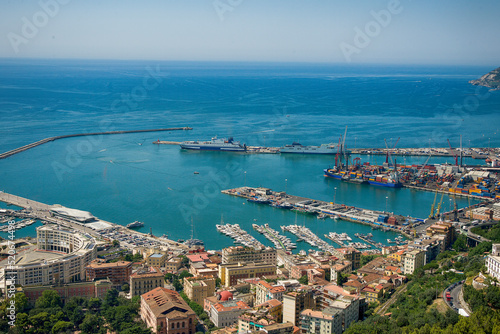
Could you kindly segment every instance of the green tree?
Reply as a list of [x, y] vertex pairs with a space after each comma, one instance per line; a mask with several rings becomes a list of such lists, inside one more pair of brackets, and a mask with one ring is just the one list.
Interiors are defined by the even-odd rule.
[[338, 273], [337, 278], [337, 284], [338, 286], [342, 286], [347, 280], [348, 279], [348, 275], [342, 273]]
[[183, 289], [183, 285], [181, 283], [178, 279], [174, 279], [173, 283], [172, 284], [174, 287], [176, 291], [181, 291]]
[[15, 306], [16, 308], [16, 312], [24, 312], [27, 308], [29, 303], [28, 299], [24, 293], [20, 292], [19, 292], [14, 295]]
[[302, 276], [299, 280], [298, 280], [300, 284], [304, 285], [308, 285], [308, 279], [307, 275]]
[[187, 271], [185, 270], [181, 272], [180, 272], [178, 276], [179, 280], [181, 280], [181, 282], [182, 282], [184, 278], [189, 277], [193, 277], [193, 275]]
[[130, 291], [130, 287], [128, 283], [124, 283], [121, 288], [123, 290], [121, 291], [128, 292]]
[[91, 311], [96, 312], [100, 309], [102, 303], [100, 299], [93, 297], [95, 298], [90, 298], [87, 303], [87, 306]]
[[467, 250], [467, 238], [464, 234], [460, 234], [456, 240], [453, 245], [453, 249], [457, 251], [463, 251]]
[[119, 240], [116, 240], [116, 239], [112, 241], [112, 246], [115, 247], [119, 247], [120, 245], [120, 244]]
[[372, 254], [370, 255], [361, 255], [360, 260], [361, 266], [363, 266], [374, 259], [381, 256], [382, 255], [376, 254]]
[[67, 332], [73, 329], [74, 325], [73, 323], [64, 321], [58, 321], [52, 328], [52, 334], [58, 334], [62, 333]]
[[41, 296], [36, 300], [35, 307], [38, 308], [47, 308], [60, 307], [61, 305], [61, 299], [57, 291], [53, 290], [44, 290]]
[[53, 327], [55, 323], [51, 323], [49, 314], [46, 312], [40, 312], [40, 313], [30, 316], [29, 317], [29, 323], [32, 328], [33, 328], [35, 334], [36, 333], [50, 333], [52, 328]]
[[118, 297], [119, 293], [118, 292], [116, 289], [112, 289], [107, 291], [104, 301], [107, 307], [112, 306], [117, 306], [118, 304]]
[[90, 334], [105, 333], [106, 331], [104, 327], [104, 322], [102, 318], [94, 314], [87, 314], [84, 319], [81, 325], [80, 326], [80, 330], [81, 328], [83, 334]]

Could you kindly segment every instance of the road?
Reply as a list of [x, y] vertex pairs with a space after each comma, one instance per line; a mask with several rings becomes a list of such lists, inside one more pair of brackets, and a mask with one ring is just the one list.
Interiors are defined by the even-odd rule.
[[[453, 310], [462, 315], [470, 315], [471, 313], [467, 304], [463, 299], [462, 291], [463, 281], [453, 284], [446, 289], [443, 293], [443, 297], [446, 302]], [[447, 301], [446, 296], [446, 291], [450, 291], [451, 299], [450, 301]], [[462, 312], [459, 310], [463, 310]]]

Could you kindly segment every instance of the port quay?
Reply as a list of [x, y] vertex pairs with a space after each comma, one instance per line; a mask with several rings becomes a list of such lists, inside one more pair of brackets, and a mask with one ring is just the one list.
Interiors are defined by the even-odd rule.
[[132, 230], [124, 226], [101, 220], [93, 216], [89, 212], [63, 207], [59, 205], [50, 205], [39, 202], [0, 191], [0, 201], [12, 205], [23, 208], [22, 210], [0, 210], [0, 216], [4, 217], [23, 218], [39, 220], [43, 223], [52, 223], [91, 235], [98, 240], [109, 240], [120, 239], [120, 245], [132, 249], [139, 246], [167, 246], [174, 250], [188, 250], [189, 246], [168, 239], [164, 237], [158, 237]]
[[[416, 225], [423, 223], [423, 219], [409, 217], [390, 213], [359, 208], [336, 203], [328, 202], [290, 195], [283, 192], [276, 192], [267, 188], [254, 188], [247, 186], [220, 191], [225, 194], [244, 198], [252, 202], [270, 205], [277, 208], [289, 209], [301, 214], [316, 215], [320, 218], [342, 219], [348, 221], [367, 225], [387, 231], [391, 230], [402, 234], [411, 238], [410, 232], [410, 228]], [[396, 225], [397, 222], [406, 225]]]

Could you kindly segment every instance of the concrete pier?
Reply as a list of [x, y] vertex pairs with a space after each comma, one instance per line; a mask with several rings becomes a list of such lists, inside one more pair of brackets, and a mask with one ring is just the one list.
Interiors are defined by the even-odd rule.
[[116, 131], [98, 132], [88, 133], [72, 134], [59, 136], [49, 137], [33, 143], [8, 151], [4, 153], [0, 154], [0, 159], [4, 159], [13, 155], [44, 144], [56, 140], [74, 137], [91, 136], [102, 135], [125, 134], [131, 133], [154, 132], [168, 131], [185, 130], [193, 130], [189, 127], [176, 127], [174, 128], [146, 129], [142, 130], [126, 130]]

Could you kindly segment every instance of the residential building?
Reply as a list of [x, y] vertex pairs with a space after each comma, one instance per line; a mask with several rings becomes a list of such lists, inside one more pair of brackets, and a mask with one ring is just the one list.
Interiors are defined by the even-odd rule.
[[297, 326], [301, 325], [300, 324], [300, 313], [306, 309], [315, 309], [314, 301], [313, 296], [313, 290], [309, 288], [305, 287], [294, 291], [285, 293], [283, 297], [283, 322], [288, 322], [292, 323]]
[[330, 308], [340, 310], [342, 313], [338, 313], [342, 318], [342, 330], [345, 331], [351, 324], [359, 319], [359, 315], [360, 303], [358, 296], [342, 296], [334, 301], [334, 302], [330, 304]]
[[225, 248], [222, 251], [222, 264], [239, 263], [257, 263], [257, 262], [275, 265], [276, 267], [277, 259], [277, 255], [276, 250], [269, 247], [265, 249], [259, 250], [250, 247], [236, 246]]
[[324, 308], [328, 307], [336, 300], [341, 297], [351, 296], [352, 295], [356, 295], [356, 291], [354, 290], [338, 286], [333, 283], [328, 285], [323, 288], [323, 292], [321, 296], [321, 301], [320, 308]]
[[304, 310], [301, 314], [301, 326], [300, 326], [302, 333], [329, 334], [342, 334], [342, 310], [330, 308], [326, 308], [321, 311], [315, 311], [308, 309]]
[[352, 272], [352, 264], [350, 261], [344, 260], [345, 261], [340, 261], [330, 267], [330, 281], [333, 282], [337, 282], [338, 276], [341, 274], [346, 275]]
[[232, 264], [221, 264], [219, 267], [219, 277], [221, 280], [221, 284], [225, 286], [230, 286], [234, 285], [238, 283], [238, 279], [249, 278], [259, 278], [266, 275], [276, 275], [276, 265], [264, 263], [250, 263], [244, 264], [240, 263]]
[[420, 250], [425, 252], [425, 265], [435, 259], [442, 249], [442, 244], [443, 242], [442, 235], [436, 235], [432, 237], [425, 237], [415, 240], [408, 245], [408, 251], [415, 250]]
[[255, 304], [259, 305], [269, 300], [274, 299], [279, 300], [281, 303], [283, 299], [283, 295], [286, 290], [284, 286], [280, 285], [276, 285], [274, 286], [270, 284], [264, 280], [261, 280], [256, 286], [256, 291]]
[[229, 300], [227, 301], [222, 301], [214, 304], [211, 307], [209, 315], [210, 319], [216, 327], [221, 327], [230, 326], [238, 322], [238, 318], [244, 311], [251, 309], [247, 304], [242, 301]]
[[182, 263], [182, 258], [178, 257], [174, 257], [165, 262], [165, 270], [168, 272], [177, 272], [177, 270], [181, 267]]
[[365, 286], [361, 291], [361, 295], [364, 296], [367, 303], [371, 303], [373, 302], [378, 303], [383, 296], [383, 290], [381, 289], [377, 289], [377, 285], [375, 283], [375, 286]]
[[493, 244], [491, 253], [486, 259], [486, 263], [488, 274], [493, 277], [500, 281], [500, 244]]
[[211, 278], [195, 277], [185, 277], [184, 280], [184, 291], [190, 300], [195, 302], [199, 304], [199, 305], [203, 305], [205, 297], [213, 296], [215, 291], [215, 278], [209, 277]]
[[360, 267], [361, 260], [360, 259], [361, 255], [360, 251], [354, 248], [350, 247], [346, 247], [344, 248], [340, 248], [336, 249], [335, 256], [339, 257], [339, 259], [341, 259], [349, 261], [352, 263], [352, 270], [355, 270]]
[[443, 235], [444, 237], [444, 246], [445, 248], [450, 247], [454, 241], [455, 235], [455, 228], [454, 228], [452, 223], [450, 222], [439, 222], [429, 226], [426, 230], [426, 235], [430, 237], [434, 236], [435, 235]]
[[134, 273], [130, 277], [130, 294], [132, 297], [141, 295], [158, 287], [164, 287], [164, 275], [161, 271], [159, 267], [152, 267], [147, 270], [140, 270]]
[[267, 324], [268, 322], [267, 320], [263, 319], [257, 322], [255, 322], [249, 319], [244, 315], [241, 315], [238, 321], [238, 333], [261, 333], [263, 332], [269, 334], [292, 334], [294, 331], [294, 325], [290, 323], [277, 323]]
[[89, 265], [85, 267], [87, 279], [91, 281], [96, 279], [100, 279], [109, 278], [114, 286], [119, 286], [125, 283], [129, 283], [130, 277], [132, 273], [132, 262], [126, 261], [121, 261], [110, 263], [104, 263], [97, 261], [92, 261]]
[[417, 250], [418, 249], [407, 252], [404, 258], [404, 273], [405, 275], [409, 274], [413, 274], [414, 271], [419, 268], [425, 265], [425, 251]]
[[85, 279], [85, 268], [90, 262], [96, 258], [97, 254], [96, 240], [88, 234], [84, 234], [77, 231], [52, 224], [47, 224], [36, 228], [37, 234], [37, 249], [24, 251], [22, 256], [16, 259], [16, 265], [9, 264], [7, 259], [0, 261], [0, 267], [7, 268], [3, 277], [4, 283], [11, 282], [10, 278], [14, 276], [14, 284], [23, 286], [40, 285], [65, 284], [81, 281]]
[[194, 334], [196, 331], [196, 314], [187, 304], [177, 292], [165, 288], [159, 287], [141, 295], [141, 305], [140, 314], [141, 318], [154, 333], [163, 334]]
[[273, 299], [262, 304], [255, 306], [252, 310], [248, 310], [241, 314], [238, 318], [238, 328], [240, 333], [245, 333], [251, 331], [259, 330], [263, 330], [271, 325], [278, 324], [282, 323], [282, 303], [277, 300]]
[[146, 258], [146, 264], [151, 267], [164, 267], [166, 260], [167, 262], [168, 255], [166, 252], [164, 253], [154, 253], [150, 255]]
[[96, 298], [104, 298], [107, 292], [112, 289], [112, 283], [108, 280], [100, 280], [92, 282], [81, 282], [58, 285], [42, 286], [30, 286], [22, 287], [22, 291], [27, 297], [30, 304], [33, 305], [45, 290], [53, 290], [57, 292], [64, 304], [68, 300], [73, 297]]

